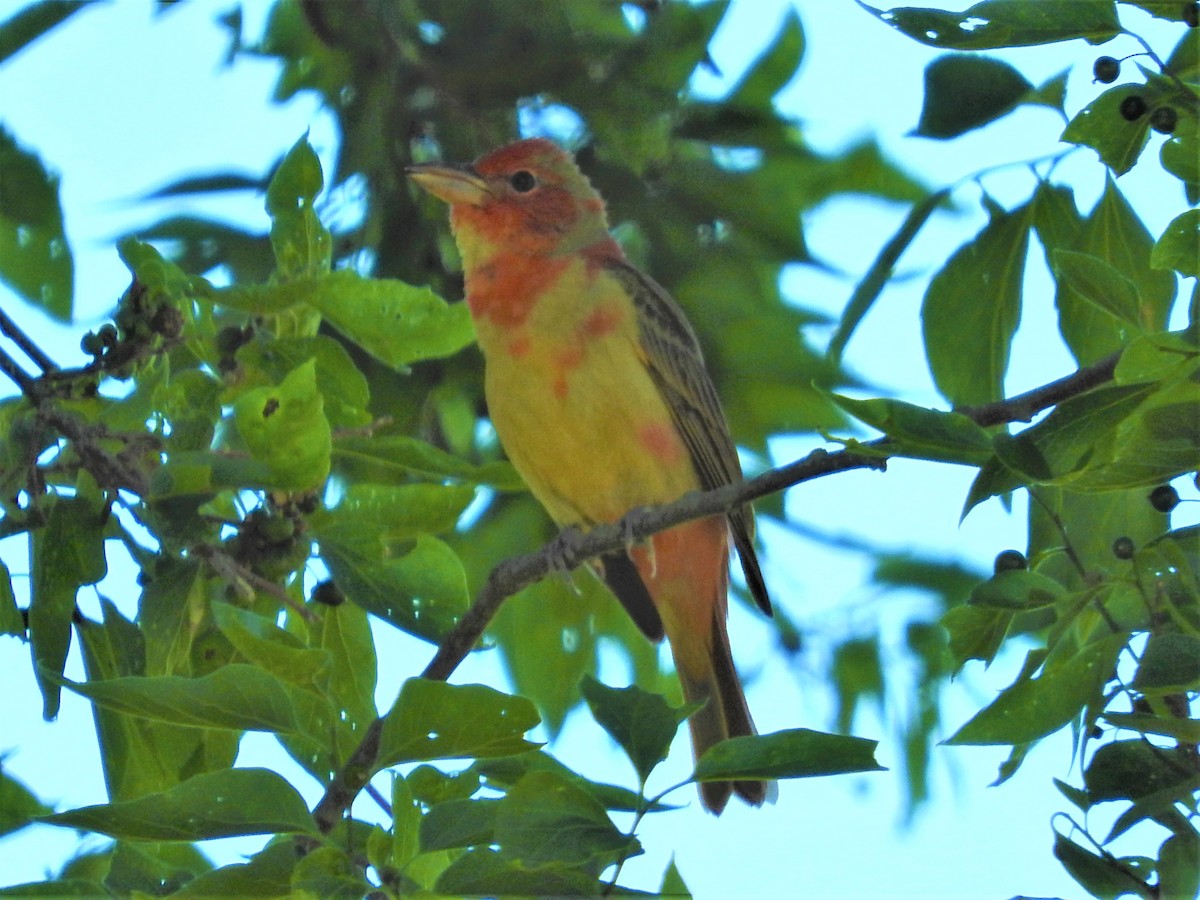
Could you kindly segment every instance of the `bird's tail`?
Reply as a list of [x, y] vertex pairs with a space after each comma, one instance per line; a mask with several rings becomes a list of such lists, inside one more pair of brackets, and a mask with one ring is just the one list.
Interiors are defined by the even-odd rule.
[[[692, 715], [689, 721], [694, 754], [697, 759], [713, 745], [728, 738], [756, 734], [740, 681], [734, 666], [724, 621], [713, 618], [710, 665], [702, 673], [690, 673], [677, 663], [685, 700], [689, 702], [705, 702], [705, 706]], [[760, 806], [767, 797], [767, 783], [755, 780], [741, 780], [732, 782], [700, 782], [699, 788], [703, 806], [715, 814], [720, 814], [733, 792], [751, 805]]]
[[[653, 537], [653, 554], [635, 548], [633, 557], [661, 616], [668, 637], [686, 701], [705, 703], [688, 721], [696, 760], [715, 744], [728, 738], [755, 734], [755, 730], [733, 660], [726, 629], [728, 573], [728, 529], [723, 516], [683, 524]], [[752, 805], [761, 805], [767, 797], [768, 784], [754, 779], [729, 782], [701, 782], [699, 788], [703, 806], [715, 814], [720, 814], [733, 792]]]

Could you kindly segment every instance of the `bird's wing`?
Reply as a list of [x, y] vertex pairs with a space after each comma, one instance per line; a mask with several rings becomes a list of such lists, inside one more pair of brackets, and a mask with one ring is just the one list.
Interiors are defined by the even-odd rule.
[[[712, 489], [743, 480], [740, 464], [715, 387], [706, 369], [698, 341], [679, 306], [660, 285], [625, 261], [614, 260], [606, 266], [632, 299], [636, 312], [640, 342], [648, 368], [671, 413], [704, 489]], [[753, 546], [754, 520], [750, 505], [731, 510], [728, 517], [734, 541], [751, 594], [760, 608], [770, 616], [770, 601]]]

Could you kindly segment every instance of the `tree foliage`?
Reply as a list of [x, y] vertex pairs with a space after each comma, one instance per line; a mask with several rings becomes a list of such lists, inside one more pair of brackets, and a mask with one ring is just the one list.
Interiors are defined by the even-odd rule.
[[[1200, 200], [1200, 39], [1194, 3], [983, 0], [964, 12], [911, 8], [866, 11], [912, 38], [949, 52], [930, 63], [917, 135], [949, 141], [1032, 103], [1061, 112], [1064, 143], [1090, 149], [1111, 174], [1099, 203], [1085, 212], [1054, 170], [1070, 146], [1030, 169], [1028, 198], [1007, 209], [980, 190], [988, 222], [930, 277], [921, 310], [925, 355], [946, 410], [846, 393], [860, 386], [841, 356], [923, 226], [962, 191], [920, 185], [866, 140], [835, 154], [818, 154], [773, 103], [806, 50], [800, 19], [790, 13], [738, 83], [717, 99], [688, 90], [727, 5], [448, 1], [341, 4], [277, 0], [262, 39], [247, 43], [230, 13], [231, 54], [267, 57], [281, 64], [275, 100], [313, 91], [338, 120], [341, 142], [329, 174], [303, 137], [260, 179], [210, 172], [162, 188], [157, 197], [237, 189], [262, 192], [272, 225], [266, 235], [198, 218], [169, 218], [117, 245], [132, 278], [111, 322], [82, 338], [90, 364], [62, 370], [6, 316], [5, 329], [39, 371], [31, 375], [5, 354], [3, 371], [21, 390], [0, 405], [0, 536], [29, 542], [29, 592], [22, 602], [0, 570], [0, 632], [28, 642], [47, 720], [66, 689], [92, 702], [109, 802], [55, 813], [33, 788], [0, 771], [0, 835], [38, 820], [114, 838], [104, 850], [80, 856], [38, 891], [178, 894], [593, 893], [618, 880], [645, 814], [668, 815], [673, 797], [654, 775], [686, 715], [669, 672], [595, 580], [539, 580], [506, 603], [487, 631], [503, 657], [513, 692], [412, 676], [388, 710], [377, 710], [372, 616], [436, 646], [456, 632], [493, 568], [554, 536], [488, 430], [459, 269], [442, 211], [405, 183], [404, 166], [436, 157], [464, 160], [522, 134], [550, 134], [568, 145], [605, 198], [625, 250], [679, 298], [695, 325], [739, 443], [762, 469], [770, 437], [801, 432], [850, 433], [858, 421], [883, 437], [845, 440], [841, 460], [907, 457], [977, 469], [963, 507], [1029, 493], [1028, 547], [1000, 554], [990, 577], [941, 562], [877, 554], [876, 582], [929, 592], [939, 615], [909, 622], [904, 637], [918, 673], [913, 714], [896, 737], [913, 805], [922, 802], [943, 682], [1015, 641], [1029, 648], [1017, 680], [953, 734], [950, 743], [1011, 746], [998, 780], [1009, 779], [1037, 741], [1070, 725], [1083, 766], [1081, 786], [1058, 781], [1066, 805], [1052, 852], [1092, 895], [1188, 896], [1196, 890], [1200, 620], [1200, 528], [1170, 528], [1174, 477], [1200, 469], [1200, 347], [1196, 285], [1200, 214], [1184, 208], [1161, 236], [1147, 233], [1118, 180], [1137, 164], [1169, 171], [1191, 208]], [[15, 294], [60, 320], [71, 317], [72, 261], [55, 179], [19, 137], [0, 130], [0, 277]], [[801, 216], [837, 194], [867, 194], [911, 211], [863, 274], [826, 349], [805, 330], [823, 317], [780, 296], [784, 266], [812, 263]], [[1127, 5], [1179, 23], [1179, 43], [1165, 55], [1124, 62], [1082, 109], [1065, 109], [1065, 74], [1038, 86], [987, 50], [1079, 40], [1098, 46], [1124, 33], [1118, 11]], [[873, 741], [800, 729], [725, 742], [699, 760], [692, 779], [805, 777], [877, 770]], [[1075, 376], [1015, 398], [1003, 391], [1022, 308], [1047, 301], [1026, 291], [1025, 266], [1039, 251], [1050, 266], [1060, 334], [1080, 367]], [[552, 735], [581, 703], [630, 758], [637, 783], [597, 783], [571, 770], [526, 735], [541, 720]], [[860, 705], [897, 689], [884, 675], [879, 633], [847, 635], [830, 660], [844, 733]], [[315, 818], [293, 784], [274, 772], [233, 766], [242, 734], [266, 731], [328, 792]], [[68, 20], [78, 4], [43, 0], [0, 25], [0, 61]], [[135, 615], [104, 599], [100, 621], [79, 614], [77, 592], [102, 580], [118, 558], [137, 575]], [[253, 833], [273, 838], [247, 862], [214, 869], [194, 842]], [[619, 647], [638, 684], [618, 689], [595, 681], [601, 646]], [[380, 823], [341, 815], [364, 786], [388, 813]], [[331, 203], [325, 181], [365, 186], [357, 216]], [[1146, 850], [1117, 858], [1107, 845], [1135, 826]], [[1109, 803], [1121, 810], [1107, 834], [1089, 827], [1089, 811]], [[778, 623], [780, 653], [799, 644], [784, 603]], [[71, 643], [83, 651], [84, 681], [63, 676]], [[778, 493], [759, 503], [763, 516], [785, 516]], [[1156, 161], [1145, 154], [1151, 130], [1166, 134]], [[682, 889], [672, 866], [662, 890]]]

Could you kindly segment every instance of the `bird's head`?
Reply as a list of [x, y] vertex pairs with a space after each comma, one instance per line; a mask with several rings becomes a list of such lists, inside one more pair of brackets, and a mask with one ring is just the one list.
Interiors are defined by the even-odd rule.
[[609, 237], [603, 201], [568, 153], [548, 140], [536, 138], [517, 141], [486, 154], [467, 166], [433, 164], [410, 166], [406, 172], [420, 187], [450, 204], [452, 226], [466, 267], [485, 262], [503, 252], [537, 256], [559, 255], [581, 250]]

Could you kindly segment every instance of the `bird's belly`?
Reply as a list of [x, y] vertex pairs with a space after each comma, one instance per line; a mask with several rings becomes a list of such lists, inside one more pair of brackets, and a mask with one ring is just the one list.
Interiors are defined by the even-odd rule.
[[557, 352], [533, 351], [522, 355], [488, 359], [486, 385], [491, 418], [506, 452], [539, 501], [560, 525], [613, 521], [633, 507], [668, 502], [700, 487], [693, 464], [661, 395], [631, 344], [617, 335], [589, 343], [584, 350], [577, 344]]

